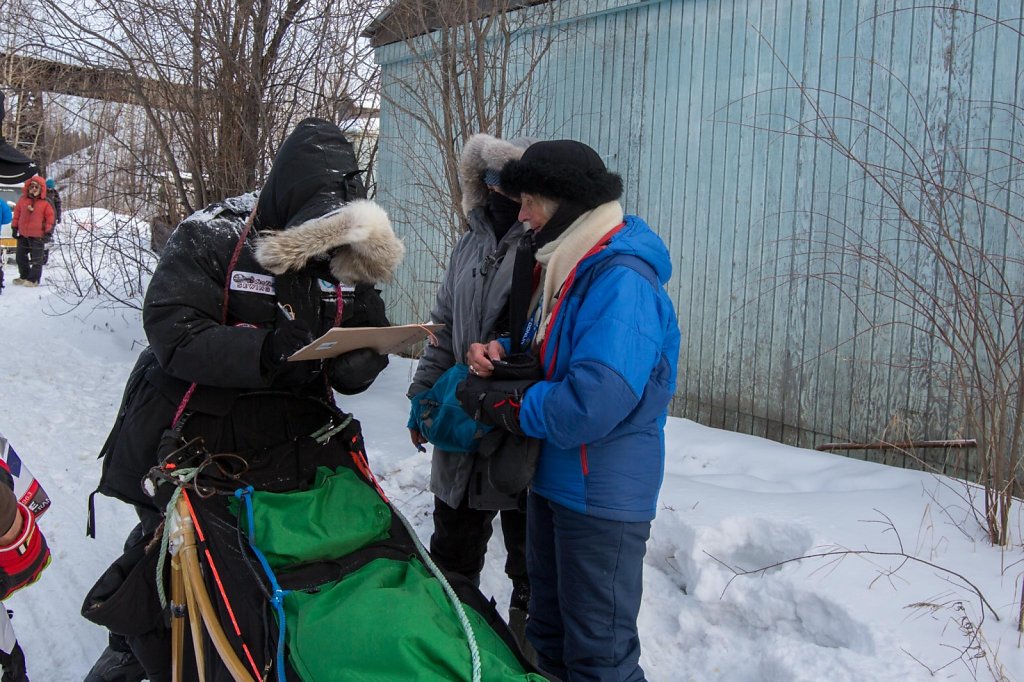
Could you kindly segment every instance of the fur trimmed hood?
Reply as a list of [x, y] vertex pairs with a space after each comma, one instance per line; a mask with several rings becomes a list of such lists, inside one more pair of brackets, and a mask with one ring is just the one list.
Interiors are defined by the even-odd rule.
[[380, 206], [369, 200], [355, 200], [335, 211], [290, 227], [282, 231], [270, 231], [260, 236], [256, 243], [256, 257], [259, 264], [276, 275], [304, 268], [312, 259], [329, 256], [331, 273], [340, 281], [349, 284], [374, 283], [391, 279], [404, 254], [404, 246], [394, 233], [388, 216]]
[[286, 230], [332, 213], [351, 201], [366, 198], [365, 188], [360, 178], [361, 173], [353, 146], [335, 124], [322, 119], [309, 118], [300, 122], [280, 146], [264, 186], [259, 194], [254, 225], [261, 231], [272, 230]]
[[478, 133], [468, 138], [461, 155], [459, 165], [459, 180], [463, 195], [462, 202], [463, 211], [467, 214], [473, 209], [486, 204], [488, 191], [483, 179], [484, 171], [491, 170], [500, 172], [507, 162], [520, 159], [526, 149], [537, 140], [523, 136], [509, 141], [500, 139], [485, 133]]
[[37, 174], [29, 178], [23, 183], [22, 194], [23, 197], [29, 197], [29, 189], [30, 185], [35, 184], [39, 186], [40, 192], [39, 199], [46, 199], [47, 187], [45, 179], [41, 176]]

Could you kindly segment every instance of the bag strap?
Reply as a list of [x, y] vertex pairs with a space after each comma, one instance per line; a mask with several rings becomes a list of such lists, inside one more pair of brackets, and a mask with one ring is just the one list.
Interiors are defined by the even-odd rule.
[[[256, 211], [255, 206], [250, 213], [238, 240], [228, 265], [224, 286], [221, 317], [220, 324], [223, 325], [227, 323], [231, 277], [239, 259], [244, 244], [252, 228]], [[189, 402], [198, 384], [194, 381], [186, 391], [177, 409], [171, 424], [172, 428], [176, 426], [182, 417]]]
[[656, 272], [649, 262], [638, 256], [631, 254], [620, 254], [609, 259], [595, 269], [595, 273], [600, 272], [609, 267], [619, 266], [628, 267], [644, 277], [650, 284], [656, 288], [661, 286]]

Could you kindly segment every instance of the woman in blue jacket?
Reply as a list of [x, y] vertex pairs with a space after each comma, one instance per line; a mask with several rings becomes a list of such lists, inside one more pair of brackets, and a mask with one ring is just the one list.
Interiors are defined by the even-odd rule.
[[[510, 303], [511, 347], [529, 349], [539, 357], [545, 376], [519, 396], [484, 390], [466, 407], [487, 422], [542, 440], [541, 452], [528, 503], [527, 565], [532, 589], [526, 635], [538, 652], [540, 667], [565, 680], [643, 681], [637, 622], [642, 593], [642, 566], [664, 470], [664, 429], [668, 404], [675, 387], [680, 335], [674, 307], [663, 287], [671, 275], [670, 255], [661, 239], [639, 217], [622, 215], [620, 177], [608, 171], [596, 151], [578, 141], [564, 140], [536, 143], [502, 169], [501, 186], [521, 195], [520, 219], [532, 228], [517, 248]], [[508, 343], [474, 344], [466, 354], [471, 373], [483, 378], [493, 374], [493, 360], [506, 356]]]

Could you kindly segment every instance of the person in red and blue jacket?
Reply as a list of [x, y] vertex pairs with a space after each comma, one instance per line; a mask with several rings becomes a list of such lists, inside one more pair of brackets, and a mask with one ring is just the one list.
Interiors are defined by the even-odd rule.
[[509, 309], [511, 336], [505, 343], [472, 344], [466, 358], [472, 374], [487, 378], [507, 352], [531, 349], [540, 359], [545, 378], [514, 395], [498, 390], [479, 390], [462, 406], [483, 421], [542, 441], [540, 457], [530, 490], [527, 513], [527, 563], [532, 589], [526, 634], [539, 656], [539, 667], [565, 680], [643, 681], [637, 621], [642, 595], [643, 560], [664, 472], [666, 410], [675, 389], [680, 337], [676, 313], [664, 287], [672, 272], [668, 248], [641, 218], [623, 215], [621, 177], [608, 171], [597, 152], [577, 140], [538, 142], [502, 169], [501, 184], [522, 199], [519, 218], [533, 228], [517, 247]]

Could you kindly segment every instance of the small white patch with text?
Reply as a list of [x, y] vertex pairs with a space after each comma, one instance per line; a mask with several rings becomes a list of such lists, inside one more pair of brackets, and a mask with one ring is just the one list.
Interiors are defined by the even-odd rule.
[[258, 273], [254, 273], [239, 271], [234, 271], [231, 276], [230, 290], [239, 291], [275, 296], [275, 276]]

